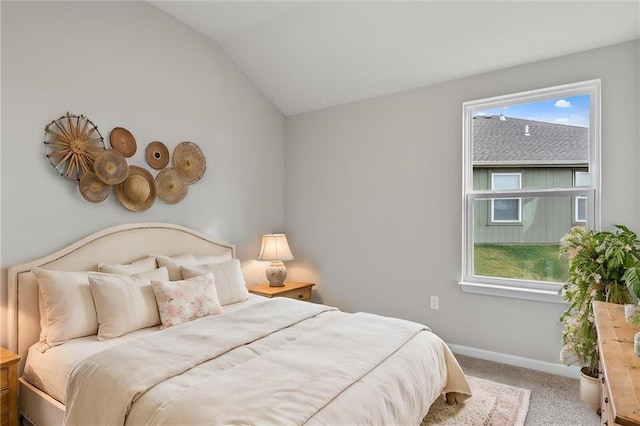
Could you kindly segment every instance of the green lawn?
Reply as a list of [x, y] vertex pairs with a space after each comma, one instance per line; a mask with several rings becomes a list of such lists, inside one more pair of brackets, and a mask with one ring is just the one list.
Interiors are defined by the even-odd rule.
[[558, 245], [537, 245], [529, 244], [525, 245], [499, 244], [494, 245], [488, 244], [475, 245], [474, 264], [476, 275], [544, 281], [565, 282], [567, 277], [567, 266], [565, 261], [558, 256]]

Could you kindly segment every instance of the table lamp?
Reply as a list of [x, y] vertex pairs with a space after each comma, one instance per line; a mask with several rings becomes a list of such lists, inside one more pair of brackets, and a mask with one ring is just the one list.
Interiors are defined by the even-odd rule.
[[287, 271], [282, 261], [289, 261], [294, 259], [289, 247], [285, 234], [263, 234], [261, 248], [257, 260], [272, 261], [266, 271], [266, 275], [271, 287], [278, 287], [283, 286], [287, 275]]

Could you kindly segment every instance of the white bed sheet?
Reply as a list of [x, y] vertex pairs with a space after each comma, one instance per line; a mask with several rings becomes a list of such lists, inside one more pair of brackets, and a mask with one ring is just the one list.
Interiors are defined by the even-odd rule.
[[[99, 341], [95, 335], [72, 340], [61, 345], [50, 348], [43, 353], [37, 350], [34, 346], [30, 347], [25, 365], [23, 376], [27, 381], [63, 404], [66, 404], [66, 389], [72, 370], [82, 361], [92, 355], [106, 349], [157, 331], [159, 326], [139, 330], [117, 338]], [[243, 302], [223, 306], [223, 314], [233, 312], [269, 299], [261, 296], [250, 294], [249, 299]]]

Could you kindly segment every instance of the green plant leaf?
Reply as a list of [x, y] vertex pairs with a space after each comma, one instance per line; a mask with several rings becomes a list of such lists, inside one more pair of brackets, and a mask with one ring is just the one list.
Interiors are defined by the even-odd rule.
[[636, 298], [640, 299], [640, 267], [636, 266], [637, 267], [628, 268], [622, 278]]

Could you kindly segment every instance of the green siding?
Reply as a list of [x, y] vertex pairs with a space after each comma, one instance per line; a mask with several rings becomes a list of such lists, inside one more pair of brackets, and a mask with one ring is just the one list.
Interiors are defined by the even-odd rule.
[[[490, 200], [477, 200], [474, 207], [474, 240], [476, 244], [489, 243], [512, 243], [516, 244], [537, 243], [557, 243], [570, 227], [574, 225], [573, 197], [549, 197], [545, 198], [531, 198], [522, 200], [522, 222], [517, 224], [491, 223]], [[491, 172], [505, 173], [514, 172], [522, 173], [522, 188], [572, 187], [574, 168], [551, 168], [491, 169], [475, 168], [473, 177], [474, 183], [474, 189], [490, 189]]]

